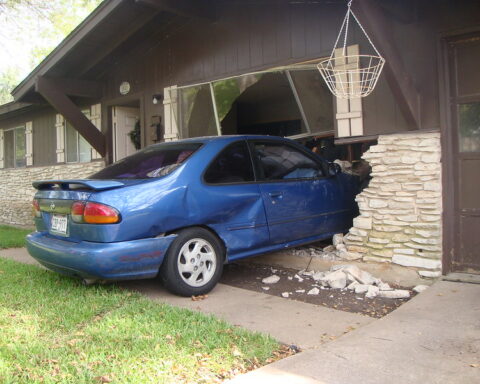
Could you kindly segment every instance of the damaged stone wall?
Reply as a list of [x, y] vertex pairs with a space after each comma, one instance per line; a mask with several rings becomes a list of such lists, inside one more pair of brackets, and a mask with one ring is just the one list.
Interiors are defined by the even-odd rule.
[[354, 219], [354, 225], [344, 239], [348, 252], [366, 261], [391, 262], [404, 266], [417, 268], [420, 275], [426, 277], [435, 277], [441, 275], [442, 241], [442, 201], [440, 132], [421, 133], [417, 132], [379, 136], [377, 145], [373, 146], [363, 155], [363, 159], [369, 162], [372, 168], [372, 179], [367, 187], [356, 197], [361, 215]]
[[66, 164], [44, 167], [0, 169], [0, 223], [9, 225], [33, 227], [32, 208], [32, 201], [35, 191], [32, 186], [32, 182], [38, 180], [61, 179], [77, 179], [84, 178], [97, 171], [105, 167], [104, 161], [94, 161], [96, 162], [84, 163]]

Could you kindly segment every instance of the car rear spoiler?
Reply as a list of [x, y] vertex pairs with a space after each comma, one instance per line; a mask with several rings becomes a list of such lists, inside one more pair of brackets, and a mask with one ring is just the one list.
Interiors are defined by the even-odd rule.
[[46, 180], [44, 181], [37, 181], [32, 183], [33, 187], [39, 190], [90, 190], [99, 191], [116, 188], [122, 187], [126, 184], [118, 181], [102, 180]]

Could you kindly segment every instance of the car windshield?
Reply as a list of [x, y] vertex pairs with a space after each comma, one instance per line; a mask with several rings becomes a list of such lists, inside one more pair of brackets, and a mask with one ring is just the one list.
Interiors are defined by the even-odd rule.
[[201, 147], [202, 143], [176, 143], [174, 144], [163, 144], [152, 146], [125, 158], [113, 164], [90, 176], [89, 179], [142, 179], [155, 178], [167, 175], [176, 169]]

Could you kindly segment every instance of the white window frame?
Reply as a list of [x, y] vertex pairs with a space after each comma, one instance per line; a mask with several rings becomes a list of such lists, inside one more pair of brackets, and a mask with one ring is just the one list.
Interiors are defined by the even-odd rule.
[[[13, 152], [14, 156], [13, 161], [13, 167], [8, 167], [8, 169], [21, 168], [26, 168], [27, 164], [27, 139], [26, 124], [2, 130], [2, 156], [0, 156], [2, 161], [2, 168], [7, 168], [6, 165], [7, 161], [6, 156], [7, 151], [6, 150], [6, 141], [3, 135], [7, 132], [13, 132]], [[24, 157], [25, 161], [25, 165], [21, 166], [17, 166], [16, 161], [17, 163], [16, 152], [16, 137], [15, 130], [23, 130], [25, 139], [25, 155]]]

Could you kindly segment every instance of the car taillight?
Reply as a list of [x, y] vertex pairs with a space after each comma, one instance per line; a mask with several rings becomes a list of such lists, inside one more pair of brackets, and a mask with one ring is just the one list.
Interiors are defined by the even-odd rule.
[[33, 212], [35, 217], [41, 217], [41, 214], [39, 202], [37, 199], [34, 199], [32, 203], [33, 207]]
[[75, 201], [72, 205], [71, 209], [71, 213], [72, 221], [79, 223], [104, 224], [109, 224], [118, 223], [120, 220], [120, 216], [118, 211], [114, 208], [100, 203]]
[[79, 201], [77, 201], [72, 204], [71, 209], [71, 217], [73, 222], [78, 223], [82, 223], [84, 222], [83, 218], [85, 207], [85, 202]]

